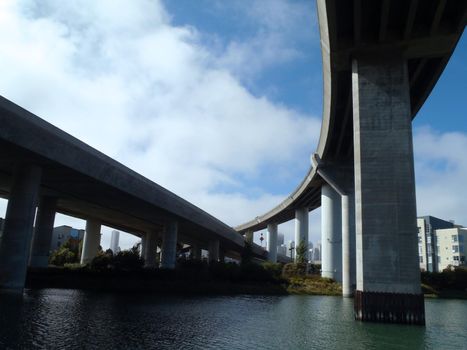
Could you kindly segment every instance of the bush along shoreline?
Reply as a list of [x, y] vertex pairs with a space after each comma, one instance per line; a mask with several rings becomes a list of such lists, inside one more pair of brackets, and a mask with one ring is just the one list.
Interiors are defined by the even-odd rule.
[[[26, 288], [54, 288], [83, 289], [118, 292], [145, 292], [167, 294], [231, 295], [238, 294], [269, 295], [285, 295], [289, 294], [308, 295], [342, 295], [341, 285], [333, 280], [320, 276], [321, 265], [306, 264], [303, 258], [300, 262], [286, 264], [265, 262], [260, 264], [253, 262], [247, 248], [242, 256], [242, 264], [180, 259], [174, 270], [154, 268], [144, 268], [144, 259], [140, 258], [139, 246], [113, 254], [111, 250], [104, 252], [100, 250], [96, 257], [87, 265], [80, 265], [77, 261], [80, 248], [77, 244], [70, 242], [52, 254], [49, 262], [57, 265], [46, 268], [29, 268], [26, 283]], [[423, 272], [421, 276], [423, 293], [428, 297], [451, 298], [460, 298], [467, 299], [467, 267], [436, 273]]]

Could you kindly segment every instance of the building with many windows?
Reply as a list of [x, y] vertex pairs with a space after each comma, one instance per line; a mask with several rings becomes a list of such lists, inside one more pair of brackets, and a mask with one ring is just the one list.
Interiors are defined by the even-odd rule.
[[417, 218], [418, 231], [418, 239], [419, 257], [420, 269], [423, 271], [436, 272], [437, 268], [435, 248], [435, 230], [449, 228], [453, 228], [454, 224], [452, 222], [443, 220], [432, 216], [425, 216]]
[[450, 266], [458, 266], [467, 265], [466, 260], [465, 245], [467, 241], [467, 228], [453, 227], [455, 228], [436, 230], [435, 234], [436, 240], [436, 253], [437, 271], [441, 272], [442, 271]]
[[417, 218], [418, 230], [418, 241], [420, 269], [423, 271], [436, 272], [441, 272], [450, 265], [455, 266], [465, 265], [464, 243], [466, 238], [467, 229], [461, 227], [453, 222], [444, 220], [431, 216], [425, 216]]
[[58, 248], [63, 244], [69, 239], [71, 239], [78, 243], [84, 238], [84, 234], [85, 230], [76, 229], [69, 226], [64, 225], [62, 226], [54, 227], [53, 231], [51, 244], [50, 249], [52, 252]]

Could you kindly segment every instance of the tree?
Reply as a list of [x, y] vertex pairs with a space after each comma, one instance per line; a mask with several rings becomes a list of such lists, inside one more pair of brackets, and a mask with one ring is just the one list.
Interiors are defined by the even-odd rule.
[[306, 263], [306, 255], [308, 247], [307, 246], [306, 242], [303, 240], [302, 239], [296, 248], [296, 262], [299, 263]]
[[57, 250], [53, 251], [49, 258], [49, 264], [57, 266], [62, 266], [69, 263], [79, 263], [79, 244], [77, 240], [70, 237], [64, 244], [60, 246]]

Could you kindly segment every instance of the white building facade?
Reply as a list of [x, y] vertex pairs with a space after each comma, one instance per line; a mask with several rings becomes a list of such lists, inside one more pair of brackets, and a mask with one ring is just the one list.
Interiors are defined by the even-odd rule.
[[426, 216], [417, 218], [418, 231], [418, 243], [420, 271], [441, 272], [449, 266], [459, 266], [466, 265], [465, 256], [465, 249], [464, 244], [466, 240], [467, 229], [453, 223], [453, 222], [444, 220], [431, 216]]
[[465, 266], [467, 265], [466, 260], [465, 245], [467, 241], [467, 229], [456, 227], [449, 229], [440, 229], [435, 231], [436, 241], [436, 253], [437, 271], [440, 272], [449, 267]]

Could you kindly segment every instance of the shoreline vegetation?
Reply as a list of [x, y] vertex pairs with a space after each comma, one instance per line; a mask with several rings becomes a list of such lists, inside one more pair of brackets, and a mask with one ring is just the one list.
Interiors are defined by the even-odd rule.
[[[319, 271], [319, 267], [293, 263], [284, 265], [271, 263], [240, 265], [233, 263], [208, 263], [204, 261], [187, 260], [179, 263], [175, 270], [153, 269], [122, 269], [108, 268], [94, 269], [90, 266], [69, 265], [64, 267], [54, 267], [29, 269], [26, 284], [26, 288], [47, 288], [82, 289], [110, 292], [144, 292], [160, 294], [195, 295], [236, 295], [240, 294], [263, 295], [341, 295], [341, 285], [330, 279], [321, 277], [314, 270]], [[467, 299], [467, 268], [439, 273], [422, 273], [422, 291], [427, 298], [450, 298]], [[303, 273], [308, 268], [312, 273]]]
[[[286, 264], [265, 262], [257, 263], [253, 261], [251, 250], [248, 245], [244, 250], [240, 264], [231, 263], [210, 262], [203, 260], [179, 259], [174, 270], [154, 268], [144, 268], [144, 260], [140, 255], [140, 246], [136, 245], [132, 248], [115, 254], [110, 250], [104, 252], [100, 249], [96, 257], [88, 265], [79, 265], [78, 260], [80, 247], [78, 242], [69, 241], [51, 254], [48, 268], [29, 268], [25, 288], [51, 288], [84, 289], [117, 292], [145, 292], [162, 294], [201, 295], [236, 295], [240, 294], [263, 295], [286, 295], [290, 294], [309, 295], [327, 295], [340, 296], [342, 292], [341, 285], [331, 279], [320, 277], [321, 265], [306, 264], [304, 256], [307, 249], [298, 249], [298, 262]], [[445, 270], [441, 273], [421, 272], [422, 291], [427, 298], [454, 298], [467, 299], [467, 267], [458, 267]]]

